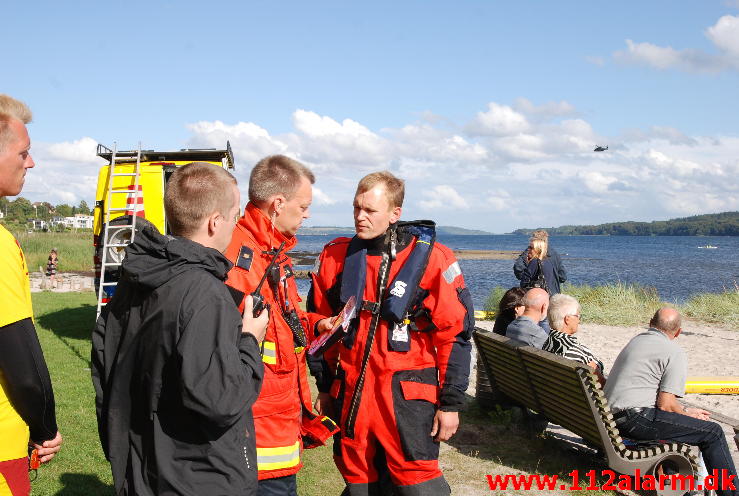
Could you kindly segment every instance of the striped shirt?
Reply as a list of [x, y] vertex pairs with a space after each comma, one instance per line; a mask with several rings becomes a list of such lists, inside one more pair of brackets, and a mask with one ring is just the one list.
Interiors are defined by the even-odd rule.
[[551, 353], [562, 356], [568, 359], [587, 364], [594, 361], [603, 373], [603, 363], [584, 345], [578, 342], [577, 338], [573, 335], [568, 334], [552, 329], [547, 340], [543, 345], [542, 349]]

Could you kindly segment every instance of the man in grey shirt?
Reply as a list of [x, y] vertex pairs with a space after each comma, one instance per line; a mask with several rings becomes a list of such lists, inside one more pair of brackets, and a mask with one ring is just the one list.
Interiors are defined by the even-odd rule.
[[510, 323], [506, 330], [506, 337], [514, 339], [525, 343], [528, 345], [541, 349], [548, 338], [548, 333], [537, 324], [546, 316], [549, 303], [549, 295], [545, 290], [538, 288], [533, 288], [528, 291], [523, 299], [524, 310], [523, 314]]
[[[614, 419], [622, 435], [633, 439], [646, 441], [667, 440], [698, 446], [701, 451], [709, 473], [725, 470], [728, 477], [737, 474], [722, 428], [717, 423], [708, 421], [709, 413], [702, 409], [684, 408], [676, 398], [684, 396], [687, 373], [687, 357], [676, 341], [681, 332], [681, 317], [677, 310], [670, 308], [660, 308], [650, 322], [650, 329], [634, 337], [618, 355], [605, 386], [605, 392], [614, 415]], [[718, 489], [718, 495], [738, 495], [739, 491], [728, 489]]]

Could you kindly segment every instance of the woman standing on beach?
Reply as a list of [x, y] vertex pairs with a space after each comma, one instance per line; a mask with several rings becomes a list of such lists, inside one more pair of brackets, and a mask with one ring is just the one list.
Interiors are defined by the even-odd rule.
[[560, 282], [551, 259], [547, 254], [548, 242], [542, 239], [533, 239], [529, 247], [529, 259], [527, 267], [522, 273], [520, 286], [523, 288], [542, 287], [541, 283], [542, 278], [546, 285], [545, 288], [551, 296], [561, 292], [560, 286]]
[[49, 254], [46, 269], [46, 276], [49, 277], [51, 289], [56, 287], [55, 275], [56, 276], [58, 261], [58, 255], [57, 251], [54, 247]]

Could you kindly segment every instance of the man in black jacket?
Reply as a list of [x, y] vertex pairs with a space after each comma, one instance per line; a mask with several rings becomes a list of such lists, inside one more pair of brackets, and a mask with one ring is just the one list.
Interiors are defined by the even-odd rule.
[[175, 236], [162, 236], [150, 227], [138, 231], [122, 265], [122, 276], [113, 299], [104, 309], [93, 332], [92, 360], [100, 440], [112, 469], [116, 493], [142, 495], [256, 495], [257, 479], [256, 450], [251, 406], [258, 396], [264, 371], [259, 347], [268, 321], [267, 310], [252, 318], [251, 297], [247, 302], [243, 320], [223, 281], [232, 265], [221, 253], [228, 246], [239, 211], [240, 196], [233, 176], [219, 166], [193, 162], [172, 173], [165, 195], [165, 208], [170, 229]]

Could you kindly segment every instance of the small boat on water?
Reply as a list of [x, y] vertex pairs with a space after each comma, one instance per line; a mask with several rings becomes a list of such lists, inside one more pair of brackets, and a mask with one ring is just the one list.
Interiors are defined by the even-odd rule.
[[702, 249], [716, 249], [719, 247], [712, 245], [709, 244], [709, 245], [700, 246], [697, 248]]

